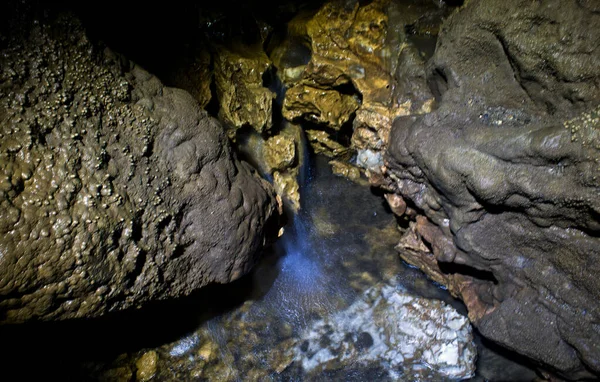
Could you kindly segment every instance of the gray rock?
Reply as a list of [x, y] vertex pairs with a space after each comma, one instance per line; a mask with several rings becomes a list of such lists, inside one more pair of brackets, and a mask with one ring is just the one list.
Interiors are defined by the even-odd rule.
[[396, 119], [391, 135], [387, 162], [394, 189], [426, 215], [436, 228], [420, 230], [419, 234], [429, 245], [455, 293], [464, 298], [471, 319], [484, 336], [544, 364], [572, 379], [600, 373], [600, 283], [597, 275], [600, 271], [600, 68], [600, 15], [590, 2], [576, 0], [535, 2], [523, 0], [497, 1], [471, 0], [443, 25], [435, 53], [428, 66], [428, 80], [440, 103], [437, 110], [422, 117], [409, 117]]
[[140, 306], [149, 301], [185, 295], [210, 283], [225, 283], [240, 277], [253, 266], [257, 252], [270, 234], [276, 234], [276, 205], [273, 189], [247, 165], [235, 160], [221, 125], [205, 113], [187, 92], [163, 86], [157, 78], [121, 57], [90, 42], [80, 24], [71, 17], [62, 15], [52, 21], [46, 20], [33, 24], [31, 31], [7, 40], [0, 61], [0, 322], [9, 323], [97, 316], [113, 311]]

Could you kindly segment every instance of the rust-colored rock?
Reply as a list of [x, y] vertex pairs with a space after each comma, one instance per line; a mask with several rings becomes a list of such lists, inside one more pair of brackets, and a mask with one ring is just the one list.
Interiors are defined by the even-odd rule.
[[[362, 99], [354, 114], [351, 148], [359, 153], [358, 166], [370, 170], [369, 174], [380, 173], [380, 168], [383, 164], [382, 154], [385, 150], [393, 121], [396, 117], [431, 111], [433, 97], [428, 89], [419, 56], [415, 49], [408, 44], [401, 25], [415, 21], [410, 17], [403, 17], [395, 4], [385, 0], [377, 0], [361, 6], [358, 1], [331, 1], [325, 4], [310, 19], [304, 15], [296, 21], [294, 31], [306, 33], [306, 37], [311, 43], [312, 57], [301, 74], [294, 72], [295, 83], [286, 96], [285, 117], [290, 118], [300, 117], [331, 127], [339, 124], [339, 116], [352, 114], [349, 107], [344, 113], [340, 113], [340, 102], [322, 102], [313, 95], [307, 96], [307, 89], [320, 89], [339, 96], [328, 95], [327, 99], [342, 98], [353, 92]], [[340, 141], [335, 137], [321, 135], [316, 139], [310, 139], [316, 152], [331, 151], [323, 148], [325, 141]], [[301, 95], [310, 100], [298, 100]], [[344, 94], [338, 92], [344, 88]]]
[[406, 203], [400, 195], [392, 193], [390, 194], [385, 194], [385, 196], [384, 196], [388, 203], [393, 213], [398, 216], [403, 216], [406, 211], [407, 207]]

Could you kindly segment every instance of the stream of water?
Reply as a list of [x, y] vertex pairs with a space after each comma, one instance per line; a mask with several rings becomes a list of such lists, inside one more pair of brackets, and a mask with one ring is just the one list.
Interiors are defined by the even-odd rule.
[[[159, 357], [157, 380], [279, 380], [283, 381], [322, 380], [362, 381], [371, 380], [450, 380], [453, 376], [420, 359], [402, 360], [390, 356], [393, 346], [383, 344], [376, 333], [380, 325], [387, 334], [391, 329], [387, 325], [401, 326], [410, 321], [410, 317], [384, 311], [386, 323], [370, 323], [379, 320], [376, 309], [384, 309], [377, 298], [390, 292], [402, 298], [425, 298], [445, 301], [446, 311], [436, 304], [430, 314], [452, 311], [465, 316], [464, 307], [449, 296], [447, 292], [424, 277], [422, 273], [402, 263], [394, 248], [400, 237], [395, 218], [387, 209], [381, 197], [374, 195], [369, 188], [333, 175], [325, 159], [319, 157], [314, 162], [302, 191], [303, 208], [287, 226], [285, 234], [252, 273], [234, 287], [234, 292], [246, 297], [238, 304], [203, 321], [196, 329], [178, 340], [155, 349]], [[478, 371], [473, 380], [531, 380], [534, 376], [531, 371], [486, 348], [476, 336], [479, 354]], [[427, 312], [413, 320], [427, 323]], [[416, 337], [402, 337], [401, 342], [413, 341]], [[344, 358], [339, 349], [345, 349], [346, 361], [338, 361]]]

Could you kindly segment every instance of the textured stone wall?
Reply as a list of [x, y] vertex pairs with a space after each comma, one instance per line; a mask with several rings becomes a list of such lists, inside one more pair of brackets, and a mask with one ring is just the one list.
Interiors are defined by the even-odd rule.
[[72, 17], [63, 15], [54, 19], [42, 17], [4, 41], [0, 63], [0, 322], [16, 322], [98, 316], [112, 311], [141, 306], [147, 301], [185, 295], [209, 283], [225, 283], [238, 278], [250, 270], [255, 261], [257, 252], [276, 229], [277, 206], [273, 189], [248, 166], [234, 158], [223, 129], [189, 94], [181, 90], [164, 87], [157, 78], [120, 56], [89, 41], [81, 25]]
[[421, 117], [401, 117], [396, 120], [391, 134], [387, 160], [389, 187], [409, 205], [407, 210], [421, 214], [411, 226], [399, 248], [405, 260], [419, 266], [465, 301], [472, 321], [485, 336], [572, 378], [600, 372], [599, 282], [600, 232], [600, 12], [594, 1], [496, 1], [470, 0], [443, 25], [434, 55], [427, 66], [427, 80], [438, 101], [438, 109]]

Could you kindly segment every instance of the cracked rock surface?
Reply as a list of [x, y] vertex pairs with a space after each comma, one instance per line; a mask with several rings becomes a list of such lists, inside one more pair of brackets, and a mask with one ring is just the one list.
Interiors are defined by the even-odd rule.
[[399, 247], [404, 258], [427, 272], [433, 279], [447, 285], [451, 292], [464, 300], [469, 310], [469, 317], [483, 335], [506, 347], [529, 357], [571, 379], [600, 374], [599, 281], [600, 261], [600, 65], [600, 17], [597, 6], [588, 1], [556, 1], [536, 2], [513, 0], [503, 2], [471, 0], [443, 25], [434, 55], [427, 65], [427, 79], [439, 102], [437, 110], [420, 117], [402, 117], [394, 121], [386, 163], [389, 186], [403, 200], [394, 199], [395, 205], [414, 215], [416, 209], [426, 216], [417, 217]]
[[363, 296], [345, 310], [325, 319], [316, 321], [303, 335], [302, 339], [293, 349], [296, 361], [300, 362], [305, 370], [310, 371], [360, 364], [380, 364], [388, 371], [389, 380], [401, 380], [409, 376], [418, 380], [464, 379], [472, 377], [475, 371], [476, 348], [473, 342], [472, 330], [467, 318], [459, 314], [451, 307], [440, 301], [415, 297], [391, 285], [379, 284], [366, 290]]
[[253, 266], [257, 252], [266, 240], [276, 213], [275, 196], [271, 186], [257, 176], [250, 166], [234, 158], [223, 129], [189, 94], [181, 90], [164, 87], [157, 78], [125, 59], [89, 41], [79, 22], [70, 16], [43, 19], [9, 38], [3, 38], [0, 81], [0, 323], [16, 323], [31, 320], [50, 320], [98, 316], [113, 311], [140, 306], [149, 301], [185, 295], [210, 283], [224, 283], [237, 279]]

